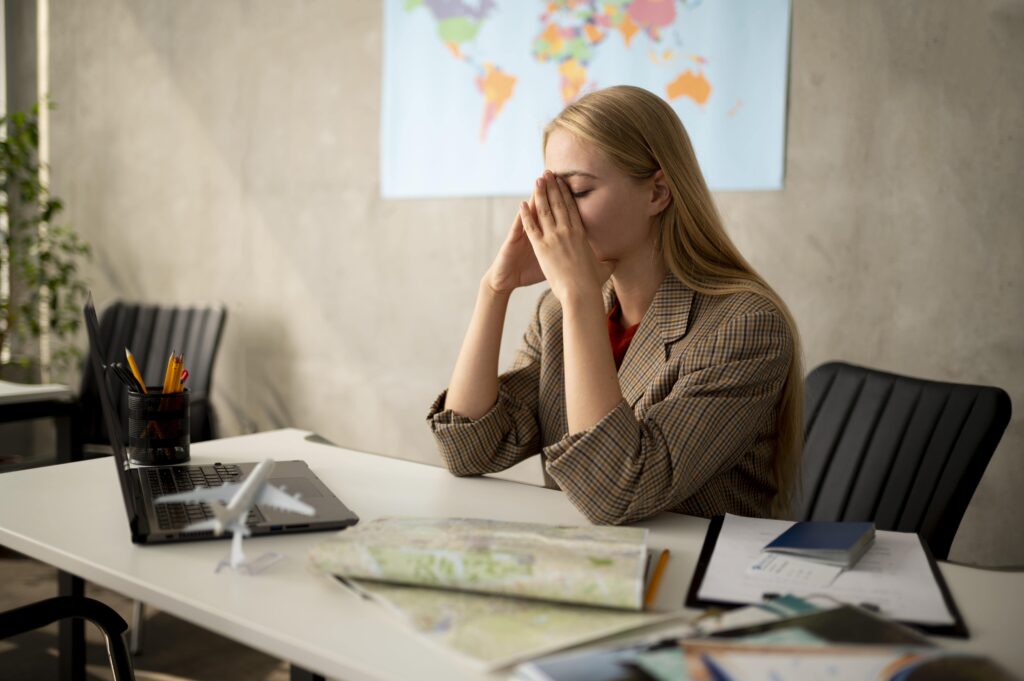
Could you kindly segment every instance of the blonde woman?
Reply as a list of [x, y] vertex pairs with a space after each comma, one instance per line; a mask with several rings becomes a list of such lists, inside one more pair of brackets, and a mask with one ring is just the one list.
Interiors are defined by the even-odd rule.
[[[499, 471], [540, 452], [547, 475], [588, 519], [596, 523], [618, 524], [635, 521], [667, 510], [703, 516], [728, 512], [751, 516], [785, 515], [798, 472], [802, 439], [802, 379], [795, 325], [784, 303], [738, 252], [725, 232], [685, 130], [671, 107], [650, 91], [620, 85], [591, 93], [565, 108], [544, 130], [543, 148], [546, 171], [537, 179], [531, 201], [522, 203], [507, 238], [481, 282], [474, 312], [448, 387], [432, 406], [428, 419], [447, 468], [458, 477]], [[508, 300], [514, 289], [547, 280], [547, 285], [511, 370], [498, 376], [499, 349]]]

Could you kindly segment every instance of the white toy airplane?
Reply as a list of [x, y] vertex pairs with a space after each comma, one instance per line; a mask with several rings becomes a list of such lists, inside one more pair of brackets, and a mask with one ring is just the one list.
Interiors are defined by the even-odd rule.
[[[205, 502], [214, 514], [214, 518], [193, 523], [185, 527], [182, 531], [196, 531], [213, 530], [219, 537], [226, 529], [232, 533], [232, 546], [229, 560], [218, 563], [217, 572], [227, 563], [234, 569], [246, 568], [250, 572], [255, 572], [257, 566], [265, 557], [280, 558], [275, 554], [270, 554], [250, 563], [246, 562], [242, 549], [242, 538], [252, 534], [246, 524], [246, 519], [252, 506], [258, 504], [308, 516], [315, 516], [315, 508], [300, 500], [300, 494], [292, 495], [266, 482], [275, 465], [273, 459], [267, 459], [257, 465], [242, 482], [229, 482], [217, 487], [198, 487], [194, 490], [161, 496], [155, 499], [156, 503], [182, 502], [187, 503]], [[265, 561], [259, 568], [266, 567]]]

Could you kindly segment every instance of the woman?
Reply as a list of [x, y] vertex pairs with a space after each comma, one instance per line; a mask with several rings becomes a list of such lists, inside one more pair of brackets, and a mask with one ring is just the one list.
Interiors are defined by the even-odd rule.
[[[481, 282], [475, 309], [447, 391], [438, 398], [427, 416], [448, 469], [459, 476], [499, 471], [539, 452], [547, 474], [593, 523], [629, 523], [668, 510], [709, 517], [728, 512], [751, 516], [785, 515], [799, 467], [802, 437], [802, 379], [795, 324], [781, 299], [741, 256], [726, 235], [683, 125], [666, 102], [639, 87], [618, 86], [590, 93], [563, 110], [544, 130], [545, 173], [537, 182], [530, 203], [522, 203], [507, 238]], [[503, 322], [512, 290], [546, 280], [551, 288], [542, 295], [512, 370], [498, 377], [497, 367]]]

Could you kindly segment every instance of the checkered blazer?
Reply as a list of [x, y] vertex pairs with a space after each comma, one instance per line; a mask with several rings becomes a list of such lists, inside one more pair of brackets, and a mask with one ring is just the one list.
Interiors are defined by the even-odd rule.
[[[706, 517], [728, 512], [750, 516], [767, 516], [776, 491], [771, 464], [777, 445], [776, 423], [783, 386], [793, 354], [793, 336], [782, 314], [765, 298], [747, 293], [713, 296], [693, 292], [670, 273], [658, 290], [633, 339], [618, 373], [624, 400], [591, 429], [568, 434], [563, 369], [562, 312], [559, 301], [547, 290], [542, 296], [511, 370], [500, 376], [497, 404], [475, 421], [444, 408], [446, 391], [437, 398], [427, 417], [447, 468], [458, 477], [501, 471], [539, 452], [550, 484], [556, 483], [592, 522], [614, 524], [632, 522], [667, 510]], [[610, 281], [604, 289], [606, 311], [615, 303]]]

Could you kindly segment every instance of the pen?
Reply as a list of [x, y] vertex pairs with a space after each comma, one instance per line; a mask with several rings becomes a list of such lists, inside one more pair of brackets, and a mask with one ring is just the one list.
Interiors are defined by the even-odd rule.
[[712, 659], [710, 655], [706, 654], [702, 654], [700, 658], [709, 674], [711, 681], [733, 681], [732, 677], [722, 669], [720, 665]]
[[137, 390], [137, 383], [132, 375], [125, 368], [121, 363], [111, 363], [107, 368], [112, 371], [117, 378], [127, 387], [133, 390]]
[[667, 549], [663, 549], [649, 584], [645, 598], [645, 607], [650, 608], [654, 602], [660, 583], [663, 574], [671, 552]]
[[128, 363], [135, 378], [137, 380], [142, 393], [148, 393], [140, 371], [130, 350], [126, 346], [125, 351]]

